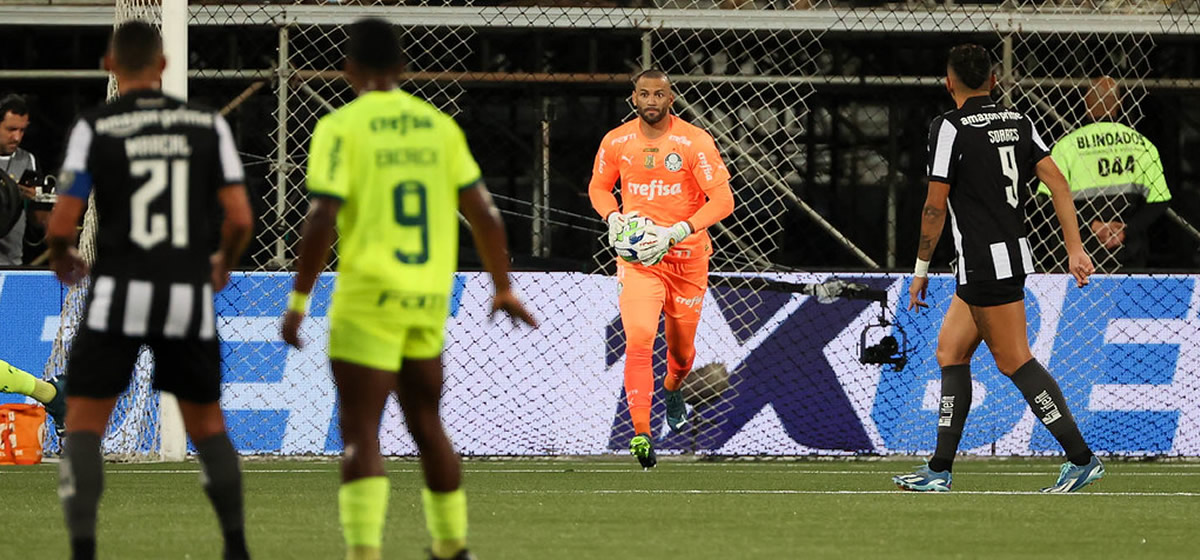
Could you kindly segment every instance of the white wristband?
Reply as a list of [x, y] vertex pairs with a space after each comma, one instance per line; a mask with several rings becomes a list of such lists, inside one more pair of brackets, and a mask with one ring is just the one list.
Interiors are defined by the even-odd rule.
[[914, 272], [914, 276], [924, 278], [928, 276], [928, 272], [930, 263], [929, 261], [922, 260], [918, 258], [915, 265]]

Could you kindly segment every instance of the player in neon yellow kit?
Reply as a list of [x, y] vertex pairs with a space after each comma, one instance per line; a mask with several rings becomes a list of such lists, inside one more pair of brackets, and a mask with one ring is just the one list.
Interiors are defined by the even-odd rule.
[[359, 98], [320, 120], [312, 137], [307, 184], [313, 198], [300, 243], [296, 280], [282, 327], [284, 341], [299, 347], [298, 332], [314, 282], [326, 263], [336, 230], [340, 234], [338, 274], [330, 311], [330, 355], [340, 411], [340, 427], [345, 445], [339, 506], [348, 559], [379, 559], [389, 486], [379, 448], [379, 421], [388, 394], [397, 394], [409, 430], [419, 450], [426, 483], [423, 498], [434, 558], [466, 559], [467, 510], [459, 462], [437, 414], [443, 382], [441, 355], [458, 250], [458, 211], [470, 222], [475, 243], [494, 282], [493, 313], [500, 310], [532, 326], [537, 324], [510, 290], [504, 228], [459, 126], [452, 119], [429, 104], [398, 89], [401, 47], [392, 27], [382, 20], [366, 19], [350, 26], [346, 76]]

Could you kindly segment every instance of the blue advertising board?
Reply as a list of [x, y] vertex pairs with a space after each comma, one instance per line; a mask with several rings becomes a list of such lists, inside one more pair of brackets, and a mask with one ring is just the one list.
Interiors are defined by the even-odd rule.
[[[798, 294], [740, 291], [715, 287], [707, 293], [697, 342], [697, 364], [722, 361], [730, 373], [730, 387], [715, 404], [694, 409], [694, 426], [679, 433], [658, 433], [663, 451], [727, 454], [876, 454], [929, 452], [934, 444], [940, 374], [935, 355], [937, 334], [954, 288], [953, 277], [932, 278], [929, 309], [919, 315], [904, 311], [909, 280], [900, 274], [849, 278], [889, 292], [888, 313], [908, 335], [909, 362], [902, 371], [858, 361], [859, 334], [881, 314], [878, 303], [840, 300], [827, 305]], [[624, 362], [615, 281], [610, 277], [570, 273], [519, 273], [514, 280], [544, 324], [536, 331], [488, 321], [490, 283], [483, 273], [457, 275], [444, 357], [447, 385], [443, 415], [453, 439], [464, 453], [487, 455], [595, 454], [621, 450], [631, 435], [622, 386]], [[1200, 455], [1200, 276], [1099, 276], [1080, 290], [1066, 276], [1036, 275], [1027, 282], [1028, 333], [1035, 357], [1057, 378], [1087, 440], [1098, 452], [1140, 455]], [[328, 454], [341, 452], [334, 392], [324, 351], [332, 274], [321, 277], [303, 335], [309, 344], [297, 351], [278, 339], [278, 325], [292, 276], [280, 273], [242, 273], [218, 296], [216, 308], [224, 362], [223, 404], [232, 438], [241, 453]], [[973, 402], [961, 448], [969, 453], [1011, 455], [1058, 453], [1058, 445], [1034, 419], [1021, 396], [981, 346], [971, 364], [974, 381]], [[66, 292], [48, 272], [0, 271], [0, 359], [40, 375], [52, 351]], [[150, 399], [124, 399], [113, 429], [152, 433], [158, 410]], [[382, 437], [386, 453], [415, 453], [394, 401], [385, 413]], [[144, 451], [155, 444], [108, 438], [109, 451]], [[787, 275], [782, 280], [820, 281], [825, 275]], [[0, 402], [24, 402], [24, 396], [0, 395]], [[661, 426], [662, 404], [655, 402], [656, 427]], [[656, 368], [663, 371], [661, 338]], [[895, 329], [873, 330], [875, 339]]]

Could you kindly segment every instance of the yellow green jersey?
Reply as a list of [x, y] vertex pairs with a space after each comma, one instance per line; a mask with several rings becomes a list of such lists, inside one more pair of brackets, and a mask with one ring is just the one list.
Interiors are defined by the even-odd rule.
[[322, 118], [314, 130], [309, 153], [307, 184], [311, 196], [339, 199], [342, 203], [338, 218], [338, 274], [333, 295], [331, 316], [385, 311], [400, 314], [408, 325], [441, 325], [446, 319], [458, 254], [458, 198], [460, 190], [477, 185], [481, 174], [457, 122], [428, 103], [399, 90], [365, 93], [354, 101]]
[[[1163, 174], [1163, 167], [1156, 147], [1137, 131], [1125, 125], [1113, 122], [1096, 122], [1079, 128], [1060, 139], [1053, 147], [1051, 156], [1067, 180], [1076, 201], [1100, 197], [1137, 197], [1148, 203], [1164, 202], [1172, 199]], [[1046, 184], [1039, 184], [1038, 194], [1049, 196], [1050, 192]]]

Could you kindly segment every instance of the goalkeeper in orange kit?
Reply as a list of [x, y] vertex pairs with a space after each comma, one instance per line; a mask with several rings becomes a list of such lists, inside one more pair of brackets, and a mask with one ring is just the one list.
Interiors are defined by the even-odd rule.
[[[618, 258], [619, 300], [622, 323], [626, 336], [625, 390], [635, 434], [629, 449], [645, 469], [656, 465], [650, 423], [653, 388], [652, 353], [660, 315], [666, 313], [665, 327], [668, 351], [668, 371], [665, 383], [668, 425], [675, 431], [686, 422], [686, 408], [679, 389], [691, 369], [695, 355], [694, 340], [707, 283], [708, 261], [713, 249], [706, 229], [732, 213], [734, 206], [728, 172], [709, 133], [671, 114], [674, 98], [669, 77], [659, 70], [647, 70], [635, 77], [632, 101], [639, 116], [606, 133], [596, 156], [588, 193], [594, 208], [609, 225], [609, 244], [613, 245], [631, 217], [638, 214], [655, 222], [637, 248], [639, 262], [629, 263]], [[612, 193], [618, 178], [621, 184], [621, 206]]]

